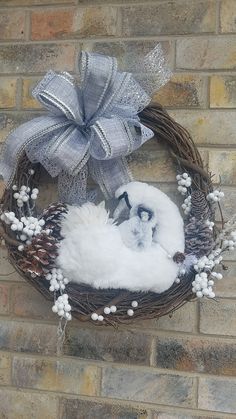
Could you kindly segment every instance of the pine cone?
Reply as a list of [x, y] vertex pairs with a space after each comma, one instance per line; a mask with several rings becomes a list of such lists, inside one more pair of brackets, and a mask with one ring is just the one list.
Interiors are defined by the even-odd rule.
[[214, 246], [213, 232], [209, 228], [202, 219], [198, 219], [192, 216], [185, 226], [185, 254], [192, 254], [199, 258], [205, 255], [208, 255], [212, 250]]
[[51, 229], [50, 236], [44, 232], [34, 237], [30, 245], [26, 247], [22, 253], [22, 257], [19, 261], [19, 266], [25, 273], [29, 273], [32, 275], [40, 277], [40, 276], [44, 276], [45, 270], [53, 267], [56, 258], [58, 254], [59, 241], [61, 240], [60, 229], [61, 231], [61, 219], [67, 211], [67, 207], [63, 204], [58, 203], [50, 205], [43, 213], [41, 218], [45, 220], [44, 230]]
[[176, 252], [173, 257], [173, 261], [176, 263], [183, 263], [185, 259], [185, 257], [184, 253], [180, 252]]
[[194, 190], [191, 195], [191, 205], [192, 203], [191, 210], [191, 215], [197, 219], [205, 219], [203, 220], [211, 219], [213, 215], [212, 210], [209, 205], [208, 201], [206, 199], [205, 193], [199, 190]]
[[23, 271], [34, 275], [39, 276], [43, 275], [45, 268], [50, 269], [53, 265], [56, 258], [58, 254], [58, 241], [56, 238], [49, 236], [45, 233], [36, 236], [32, 239], [32, 243], [24, 249], [21, 260], [19, 260], [19, 266]]
[[66, 212], [67, 212], [67, 206], [63, 204], [59, 203], [55, 203], [57, 204], [52, 204], [46, 209], [44, 211], [41, 218], [43, 218], [45, 222], [44, 230], [49, 229], [51, 230], [51, 235], [59, 240], [61, 239], [60, 231], [61, 229], [61, 220]]

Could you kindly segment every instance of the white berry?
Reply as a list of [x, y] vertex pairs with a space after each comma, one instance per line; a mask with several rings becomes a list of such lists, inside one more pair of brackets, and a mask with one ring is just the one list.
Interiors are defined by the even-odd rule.
[[91, 317], [93, 321], [94, 319], [94, 321], [98, 320], [98, 314], [96, 313], [92, 313]]
[[117, 311], [117, 307], [114, 305], [113, 304], [110, 308], [111, 313], [115, 313]]
[[110, 314], [111, 310], [109, 307], [105, 307], [104, 310], [105, 315], [106, 314]]

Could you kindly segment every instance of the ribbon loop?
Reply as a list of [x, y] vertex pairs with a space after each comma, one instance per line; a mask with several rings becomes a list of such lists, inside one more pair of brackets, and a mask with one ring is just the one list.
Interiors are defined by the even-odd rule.
[[52, 71], [49, 71], [39, 84], [35, 88], [32, 92], [32, 94], [50, 113], [58, 115], [64, 115], [67, 119], [75, 122], [80, 125], [83, 125], [82, 100], [80, 92], [76, 87], [74, 81], [68, 73], [57, 74]]
[[[11, 133], [6, 142], [0, 167], [0, 172], [9, 186], [14, 175], [19, 160], [24, 151], [32, 162], [40, 162], [51, 176], [59, 176], [60, 186], [67, 182], [71, 185], [71, 193], [63, 191], [63, 198], [69, 203], [79, 203], [84, 197], [86, 187], [81, 188], [81, 182], [86, 185], [87, 163], [91, 174], [106, 196], [112, 196], [117, 188], [122, 184], [131, 181], [130, 172], [123, 158], [138, 148], [153, 136], [153, 132], [140, 123], [137, 113], [149, 103], [150, 97], [135, 79], [131, 73], [117, 72], [117, 62], [115, 58], [87, 52], [82, 52], [79, 64], [81, 78], [80, 85], [76, 85], [74, 79], [67, 73], [57, 74], [50, 70], [33, 91], [34, 96], [50, 114], [42, 116], [24, 124]], [[167, 77], [163, 69], [163, 79]], [[76, 187], [78, 187], [78, 195], [76, 198]]]

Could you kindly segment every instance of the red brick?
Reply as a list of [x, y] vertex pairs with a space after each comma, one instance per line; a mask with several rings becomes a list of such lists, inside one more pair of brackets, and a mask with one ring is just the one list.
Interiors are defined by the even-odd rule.
[[216, 76], [216, 75], [211, 77], [210, 84], [210, 108], [236, 108], [236, 76]]
[[54, 4], [64, 4], [73, 5], [78, 1], [76, 0], [1, 0], [1, 6], [31, 6], [44, 5], [48, 5], [52, 6]]
[[177, 39], [177, 46], [176, 65], [177, 69], [181, 69], [216, 70], [234, 70], [236, 65], [235, 40], [231, 37], [212, 37], [201, 39], [200, 37], [181, 39]]
[[[236, 263], [232, 262], [225, 262], [226, 267], [227, 265], [227, 270], [223, 272], [223, 280], [219, 281], [217, 281], [216, 288], [216, 296], [219, 297], [225, 297], [236, 298]], [[225, 255], [225, 259], [227, 259], [227, 255]]]
[[57, 317], [53, 314], [51, 309], [52, 303], [45, 299], [39, 292], [29, 285], [20, 284], [13, 287], [12, 298], [12, 309], [15, 314], [19, 317], [27, 317], [32, 318], [57, 320]]
[[39, 79], [31, 78], [27, 78], [22, 80], [22, 107], [25, 109], [40, 109], [42, 108], [42, 104], [41, 106], [40, 102], [33, 98], [32, 93], [32, 91], [36, 84], [38, 83]]
[[205, 98], [205, 79], [202, 77], [193, 75], [185, 74], [175, 74], [168, 83], [154, 94], [152, 101], [159, 103], [164, 107], [183, 108], [199, 108], [204, 106]]
[[57, 418], [58, 404], [57, 397], [52, 394], [51, 393], [47, 395], [45, 394], [19, 390], [20, 389], [13, 389], [1, 388], [0, 393], [1, 419], [52, 419]]
[[40, 324], [36, 324], [24, 322], [16, 321], [5, 320], [1, 320], [0, 325], [0, 349], [5, 350], [36, 353], [43, 354], [55, 354], [57, 346], [57, 325]]
[[194, 407], [195, 403], [195, 381], [193, 377], [170, 374], [165, 374], [146, 370], [146, 371], [113, 367], [103, 367], [103, 373], [101, 395], [105, 398], [113, 398], [123, 400], [130, 400], [138, 402], [155, 403], [175, 406], [190, 407]]
[[[196, 329], [197, 320], [196, 303], [194, 302], [189, 302], [178, 309], [169, 315], [163, 316], [157, 319], [140, 321], [135, 322], [138, 329], [140, 327], [145, 329], [155, 329], [156, 331], [160, 330], [173, 331], [194, 332]], [[166, 191], [168, 194], [169, 196], [169, 191]]]
[[[236, 396], [235, 398], [236, 390], [236, 379], [225, 379], [225, 380], [214, 378], [203, 378], [203, 377], [199, 379], [198, 398], [198, 407], [205, 410], [221, 412], [236, 413]], [[234, 415], [230, 416], [230, 418], [236, 417]]]
[[212, 301], [205, 301], [201, 302], [200, 309], [200, 332], [206, 334], [211, 334], [232, 336], [236, 336], [236, 302], [233, 300], [220, 299], [218, 302]]
[[0, 284], [0, 314], [8, 314], [9, 312], [9, 306], [10, 290], [10, 286], [6, 284]]
[[98, 387], [100, 368], [94, 365], [80, 364], [77, 360], [69, 359], [37, 359], [29, 357], [22, 358], [22, 357], [15, 356], [13, 359], [13, 384], [18, 387], [25, 388], [29, 387], [35, 389], [46, 390], [50, 390], [74, 394], [78, 394], [92, 396], [98, 396]]
[[[11, 357], [8, 355], [4, 354], [0, 354], [0, 384], [3, 385], [10, 385], [11, 379]], [[1, 402], [0, 400], [0, 404], [1, 406]]]
[[75, 328], [68, 328], [66, 332], [66, 340], [64, 346], [64, 352], [66, 355], [77, 356], [84, 359], [93, 359], [105, 361], [146, 365], [149, 365], [150, 359], [150, 355], [151, 337], [145, 334], [131, 331], [120, 330], [122, 331], [112, 330], [105, 330], [83, 329], [77, 325]]
[[7, 249], [6, 248], [5, 246], [0, 246], [0, 265], [1, 269], [0, 274], [0, 281], [9, 281], [7, 282], [14, 281], [22, 281], [21, 277], [20, 276], [15, 270], [15, 269], [11, 263], [9, 262]]
[[25, 13], [20, 11], [17, 11], [11, 10], [8, 12], [5, 11], [0, 13], [0, 39], [3, 40], [12, 40], [16, 39], [19, 40], [24, 39], [25, 35], [24, 31], [25, 29]]
[[235, 0], [221, 0], [220, 5], [220, 31], [223, 33], [235, 33], [236, 31], [236, 4]]
[[195, 143], [200, 144], [220, 144], [235, 145], [235, 122], [236, 114], [235, 110], [178, 110], [174, 111], [169, 112], [173, 118], [187, 129], [188, 129], [193, 137]]
[[143, 149], [135, 152], [128, 156], [128, 162], [135, 179], [138, 180], [148, 182], [163, 182], [174, 181], [176, 174], [176, 170], [173, 163], [173, 160], [168, 152], [164, 150], [159, 150], [150, 152], [149, 150], [143, 150]]
[[[232, 218], [235, 214], [236, 202], [236, 188], [234, 187], [228, 187], [224, 186], [221, 188], [225, 195], [224, 199], [221, 200], [221, 208], [223, 213], [224, 219], [224, 220], [228, 220]], [[236, 260], [236, 251], [227, 252], [224, 256], [225, 260]], [[221, 221], [219, 210], [217, 210], [216, 215], [216, 219], [217, 221]]]
[[198, 337], [178, 337], [174, 336], [168, 337], [159, 336], [157, 339], [156, 350], [156, 366], [160, 368], [164, 368], [173, 370], [206, 373], [218, 375], [226, 375], [235, 376], [236, 372], [236, 361], [235, 342], [225, 341], [221, 341], [218, 339], [202, 339]]
[[61, 398], [61, 419], [126, 419], [149, 419], [150, 417], [147, 412], [143, 409], [138, 409], [127, 406], [122, 406], [115, 404], [107, 404], [103, 402], [71, 399]]
[[31, 40], [55, 39], [88, 37], [95, 36], [97, 37], [102, 36], [113, 36], [117, 35], [119, 30], [118, 25], [118, 9], [111, 7], [97, 7], [79, 8], [78, 10], [72, 9], [65, 9], [41, 11], [36, 11], [32, 13], [31, 22]]
[[62, 38], [66, 36], [72, 32], [74, 10], [70, 9], [71, 10], [56, 10], [36, 11], [32, 12], [31, 17], [31, 39], [36, 40], [51, 39]]
[[44, 45], [38, 44], [20, 45], [14, 44], [16, 45], [5, 45], [0, 47], [0, 72], [5, 74], [12, 73], [35, 73], [48, 71], [49, 69], [58, 70], [65, 70], [70, 71], [74, 69], [75, 51], [75, 46], [68, 44], [48, 44]]
[[209, 171], [215, 175], [213, 181], [216, 183], [220, 183], [223, 185], [235, 185], [236, 181], [236, 151], [232, 150], [231, 151], [215, 150], [209, 150]]
[[1, 78], [0, 81], [0, 108], [6, 108], [4, 109], [10, 108], [14, 108], [16, 104], [16, 86], [17, 82], [16, 79]]
[[193, 0], [175, 0], [173, 1], [162, 1], [150, 4], [151, 5], [141, 5], [125, 7], [121, 8], [122, 16], [122, 34], [125, 36], [153, 36], [161, 34], [180, 34], [191, 33], [214, 32], [215, 28], [215, 10], [216, 10], [214, 1], [204, 0], [198, 0], [197, 2]]

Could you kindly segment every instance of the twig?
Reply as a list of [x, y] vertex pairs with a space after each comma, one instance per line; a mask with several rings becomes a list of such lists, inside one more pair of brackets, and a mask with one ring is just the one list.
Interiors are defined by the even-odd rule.
[[21, 243], [15, 239], [12, 238], [7, 234], [2, 225], [0, 225], [0, 238], [1, 236], [3, 240], [4, 239], [7, 244], [8, 242], [8, 244], [13, 246], [18, 247]]

